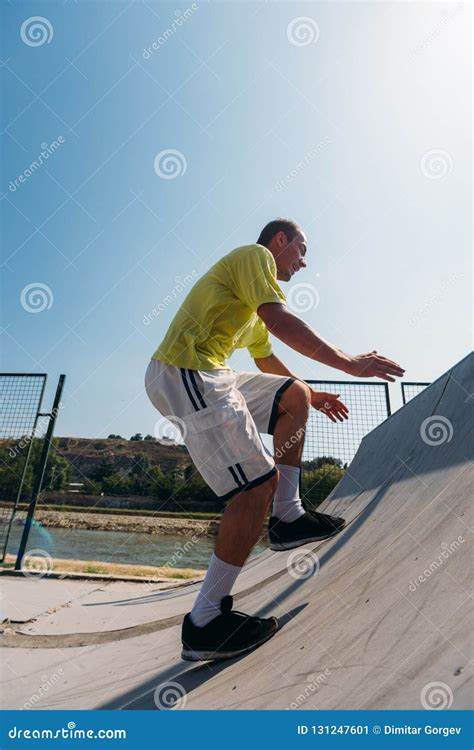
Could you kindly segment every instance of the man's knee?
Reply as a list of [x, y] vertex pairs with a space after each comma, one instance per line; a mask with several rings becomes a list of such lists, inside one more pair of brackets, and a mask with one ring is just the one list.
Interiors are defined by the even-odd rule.
[[309, 386], [301, 381], [294, 381], [285, 391], [282, 395], [280, 403], [284, 410], [290, 413], [308, 413], [311, 402], [311, 392]]

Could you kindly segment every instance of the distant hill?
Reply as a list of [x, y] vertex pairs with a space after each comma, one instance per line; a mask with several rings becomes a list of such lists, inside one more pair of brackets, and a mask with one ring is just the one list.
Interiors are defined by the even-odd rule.
[[68, 437], [56, 437], [58, 454], [64, 457], [71, 466], [71, 481], [83, 481], [84, 476], [90, 477], [98, 465], [105, 460], [113, 466], [113, 470], [122, 476], [126, 476], [132, 468], [137, 454], [146, 453], [152, 465], [158, 466], [164, 471], [175, 468], [182, 471], [193, 463], [185, 446], [177, 445], [164, 445], [155, 440], [132, 441], [124, 439], [92, 439]]

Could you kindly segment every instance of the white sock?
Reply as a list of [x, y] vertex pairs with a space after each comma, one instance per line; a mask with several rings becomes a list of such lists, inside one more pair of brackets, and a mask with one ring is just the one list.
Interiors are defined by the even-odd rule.
[[281, 464], [275, 464], [280, 474], [279, 480], [273, 502], [273, 506], [272, 515], [283, 521], [288, 523], [294, 521], [305, 513], [299, 494], [299, 486], [300, 468]]
[[192, 621], [197, 627], [202, 627], [220, 614], [220, 604], [223, 597], [229, 594], [242, 568], [227, 563], [221, 560], [213, 552], [206, 575], [190, 615]]

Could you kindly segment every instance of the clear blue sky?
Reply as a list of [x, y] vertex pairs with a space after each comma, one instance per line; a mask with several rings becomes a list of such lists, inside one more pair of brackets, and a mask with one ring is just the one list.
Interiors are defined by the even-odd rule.
[[[325, 337], [352, 354], [374, 349], [402, 363], [408, 380], [432, 380], [471, 349], [471, 195], [470, 6], [446, 3], [408, 3], [142, 2], [70, 2], [3, 2], [2, 7], [2, 293], [2, 371], [49, 373], [45, 407], [50, 407], [59, 373], [67, 373], [66, 388], [56, 434], [88, 437], [153, 432], [157, 416], [143, 389], [146, 365], [184, 296], [175, 279], [201, 275], [215, 260], [237, 246], [253, 242], [266, 221], [280, 215], [298, 220], [309, 237], [308, 267], [282, 288], [288, 295], [294, 285], [306, 284], [315, 303], [300, 315]], [[277, 341], [274, 352], [302, 377], [339, 379], [343, 375], [308, 360]], [[255, 369], [247, 352], [239, 352], [230, 363], [237, 369]], [[168, 149], [179, 152], [175, 164], [155, 158]], [[46, 146], [47, 157], [32, 172], [24, 173]], [[176, 167], [181, 174], [169, 180], [159, 175], [161, 169]], [[307, 306], [293, 290], [298, 305]]]

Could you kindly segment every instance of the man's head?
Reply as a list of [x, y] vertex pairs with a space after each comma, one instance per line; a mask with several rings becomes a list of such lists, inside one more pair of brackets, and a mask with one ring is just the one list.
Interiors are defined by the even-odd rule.
[[307, 247], [307, 243], [306, 236], [298, 225], [293, 221], [279, 218], [270, 222], [263, 228], [257, 241], [257, 243], [266, 247], [272, 254], [275, 260], [277, 268], [277, 276], [278, 280], [287, 281], [301, 268], [306, 266], [304, 258]]

